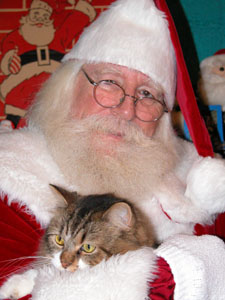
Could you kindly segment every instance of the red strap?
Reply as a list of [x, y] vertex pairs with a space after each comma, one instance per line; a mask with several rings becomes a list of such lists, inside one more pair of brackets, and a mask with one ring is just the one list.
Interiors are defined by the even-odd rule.
[[188, 127], [191, 136], [199, 155], [204, 156], [213, 156], [213, 150], [210, 138], [202, 116], [200, 114], [194, 93], [187, 69], [183, 55], [182, 49], [180, 44], [178, 35], [176, 30], [175, 25], [165, 0], [155, 0], [155, 3], [158, 8], [166, 14], [169, 26], [171, 37], [175, 52], [177, 64], [177, 88], [176, 97], [183, 115]]

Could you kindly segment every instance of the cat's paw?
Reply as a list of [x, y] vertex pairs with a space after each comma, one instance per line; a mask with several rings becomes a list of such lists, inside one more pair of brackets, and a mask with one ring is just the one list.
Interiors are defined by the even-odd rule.
[[18, 299], [23, 297], [31, 293], [32, 292], [37, 274], [37, 270], [31, 269], [21, 274], [17, 274], [10, 277], [0, 288], [0, 299]]

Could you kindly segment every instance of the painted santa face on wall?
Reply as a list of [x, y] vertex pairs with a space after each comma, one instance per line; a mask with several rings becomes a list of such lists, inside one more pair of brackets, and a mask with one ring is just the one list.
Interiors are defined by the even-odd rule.
[[42, 25], [46, 25], [52, 22], [50, 20], [51, 13], [43, 9], [39, 8], [40, 9], [31, 9], [28, 16], [29, 16], [29, 22], [32, 23]]
[[54, 38], [55, 32], [54, 26], [53, 24], [53, 20], [50, 19], [51, 15], [47, 10], [40, 8], [30, 9], [28, 16], [22, 17], [20, 21], [21, 25], [20, 30], [21, 34], [23, 37], [29, 44], [39, 46], [45, 46], [51, 43]]
[[[118, 119], [118, 118], [124, 121], [131, 122], [140, 128], [146, 135], [150, 137], [153, 135], [158, 124], [158, 121], [152, 122], [144, 122], [138, 119], [135, 114], [135, 108], [134, 99], [131, 97], [126, 97], [124, 102], [116, 108], [104, 108], [97, 103], [93, 95], [93, 90], [94, 86], [89, 82], [83, 72], [81, 70], [78, 76], [78, 81], [75, 88], [74, 95], [78, 95], [72, 109], [72, 116], [78, 119], [83, 119], [91, 115], [112, 116]], [[88, 64], [83, 66], [83, 68], [90, 78], [96, 82], [107, 79], [112, 80], [122, 87], [126, 93], [132, 96], [137, 94], [137, 90], [145, 91], [150, 93], [157, 99], [163, 99], [163, 93], [161, 88], [154, 83], [152, 81], [149, 77], [142, 73], [128, 68], [127, 67], [104, 63], [97, 64]], [[123, 138], [115, 133], [114, 135], [111, 134], [109, 138], [118, 140]]]

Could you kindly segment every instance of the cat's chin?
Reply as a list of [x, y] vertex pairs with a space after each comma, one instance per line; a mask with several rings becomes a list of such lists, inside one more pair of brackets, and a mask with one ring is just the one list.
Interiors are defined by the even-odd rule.
[[56, 252], [52, 258], [51, 262], [53, 266], [57, 269], [61, 271], [64, 270], [65, 270], [62, 266], [60, 260], [60, 254], [61, 254], [59, 251], [57, 254]]
[[66, 268], [63, 267], [60, 261], [60, 254], [62, 253], [58, 252], [60, 253], [56, 253], [52, 259], [52, 264], [57, 270], [61, 271], [65, 271], [73, 273], [74, 272], [78, 270], [82, 270], [87, 268], [91, 266], [87, 264], [81, 259], [79, 259], [77, 266], [72, 265]]
[[78, 263], [78, 269], [81, 269], [82, 270], [87, 268], [90, 267], [89, 265], [85, 263], [81, 258]]

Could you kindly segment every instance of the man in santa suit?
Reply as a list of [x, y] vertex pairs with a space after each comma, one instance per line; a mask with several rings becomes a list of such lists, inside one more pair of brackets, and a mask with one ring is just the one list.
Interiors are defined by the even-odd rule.
[[[13, 121], [24, 116], [28, 107], [41, 85], [58, 66], [66, 50], [70, 45], [73, 39], [78, 37], [83, 28], [96, 17], [96, 13], [93, 7], [90, 3], [83, 0], [80, 0], [75, 4], [74, 0], [69, 2], [74, 4], [74, 10], [61, 20], [57, 20], [59, 24], [56, 28], [52, 14], [57, 12], [58, 6], [55, 0], [33, 0], [29, 9], [29, 13], [20, 19], [20, 27], [6, 36], [2, 43], [2, 49], [3, 57], [1, 61], [1, 69], [3, 74], [7, 75], [6, 79], [0, 84], [0, 97], [5, 103], [5, 113], [9, 119], [14, 115]], [[58, 15], [58, 19], [62, 16]]]
[[[172, 19], [164, 0], [118, 0], [113, 5], [85, 30], [78, 42], [64, 58], [61, 66], [43, 87], [28, 115], [28, 128], [1, 133], [0, 163], [0, 186], [4, 200], [1, 205], [2, 227], [0, 255], [3, 260], [34, 254], [39, 238], [37, 221], [43, 229], [49, 222], [54, 210], [60, 204], [48, 184], [54, 184], [85, 195], [96, 193], [114, 193], [135, 203], [154, 226], [156, 241], [161, 245], [156, 249], [142, 249], [112, 258], [94, 268], [70, 274], [47, 266], [39, 271], [31, 270], [10, 279], [0, 289], [1, 298], [20, 297], [31, 292], [35, 300], [50, 299], [114, 299], [133, 300], [140, 299], [170, 299], [189, 300], [224, 299], [225, 291], [225, 249], [223, 240], [213, 235], [197, 236], [193, 234], [212, 233], [224, 237], [224, 221], [225, 201], [225, 161], [214, 157], [209, 138], [198, 110]], [[171, 113], [176, 95], [195, 144], [184, 141], [175, 135], [171, 122]], [[17, 259], [11, 265], [2, 263], [2, 278], [15, 269]], [[203, 226], [213, 224], [210, 228]]]

